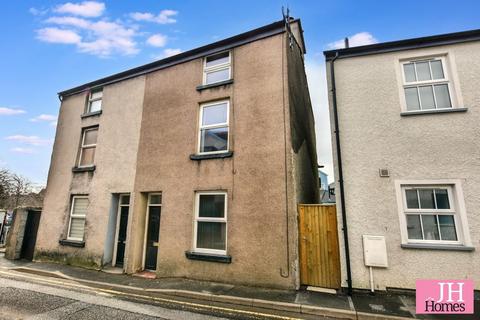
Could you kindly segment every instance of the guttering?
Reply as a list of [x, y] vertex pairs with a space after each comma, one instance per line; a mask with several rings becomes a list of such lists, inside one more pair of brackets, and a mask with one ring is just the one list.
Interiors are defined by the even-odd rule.
[[[285, 23], [283, 19], [265, 26], [225, 39], [200, 47], [169, 57], [147, 64], [134, 68], [72, 88], [58, 93], [59, 97], [64, 97], [76, 94], [88, 90], [129, 79], [186, 62], [219, 52], [227, 50], [255, 41], [276, 35], [285, 32]], [[300, 21], [296, 19], [292, 21]]]
[[338, 167], [339, 175], [338, 180], [340, 191], [340, 200], [342, 211], [342, 220], [343, 228], [342, 226], [343, 233], [345, 252], [346, 260], [348, 295], [351, 296], [352, 294], [352, 282], [351, 271], [350, 258], [349, 247], [348, 232], [346, 210], [345, 204], [344, 187], [343, 172], [341, 152], [340, 141], [340, 134], [338, 116], [337, 107], [336, 90], [334, 70], [334, 62], [339, 56], [338, 51], [335, 56], [330, 60], [330, 68], [332, 100], [332, 104], [334, 117], [336, 149]]
[[426, 48], [459, 43], [463, 43], [475, 41], [480, 41], [480, 29], [471, 30], [453, 33], [443, 34], [424, 37], [401, 40], [361, 46], [324, 51], [326, 61], [331, 61], [338, 55], [339, 58], [343, 58], [376, 54], [392, 52], [422, 48]]

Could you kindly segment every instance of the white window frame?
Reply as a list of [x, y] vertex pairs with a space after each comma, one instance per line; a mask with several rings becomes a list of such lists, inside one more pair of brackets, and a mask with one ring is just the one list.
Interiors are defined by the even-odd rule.
[[[80, 148], [80, 153], [78, 161], [78, 165], [77, 167], [81, 168], [86, 167], [90, 167], [94, 165], [95, 163], [96, 149], [97, 143], [93, 144], [85, 145], [85, 139], [87, 130], [88, 131], [92, 131], [96, 130], [97, 132], [97, 142], [98, 140], [98, 132], [99, 128], [97, 125], [96, 127], [88, 128], [82, 130], [82, 140]], [[95, 153], [93, 161], [95, 161], [93, 163], [85, 165], [81, 165], [83, 150], [89, 148], [95, 148]]]
[[[229, 152], [230, 148], [230, 127], [229, 122], [230, 106], [230, 102], [231, 101], [227, 100], [214, 101], [216, 102], [205, 103], [200, 105], [199, 124], [197, 150], [197, 154], [203, 154], [201, 155], [210, 154], [214, 154], [225, 153]], [[207, 129], [224, 128], [225, 126], [227, 129], [227, 149], [225, 150], [216, 151], [202, 152], [201, 149], [202, 134], [202, 130]], [[204, 108], [217, 105], [223, 104], [227, 103], [227, 113], [226, 122], [222, 123], [219, 123], [211, 125], [202, 125], [203, 121], [203, 112]]]
[[[437, 56], [420, 57], [402, 60], [400, 63], [401, 69], [401, 78], [403, 82], [402, 88], [403, 104], [403, 111], [407, 113], [412, 111], [412, 113], [424, 111], [437, 111], [453, 109], [457, 108], [456, 98], [452, 81], [450, 77], [448, 62], [446, 55], [435, 55]], [[434, 79], [421, 81], [407, 82], [406, 79], [404, 66], [413, 62], [416, 75], [416, 67], [415, 62], [425, 62], [433, 60], [439, 60], [441, 61], [444, 78], [442, 79]], [[433, 90], [433, 97], [435, 105], [435, 108], [426, 109], [422, 109], [422, 104], [418, 88], [422, 86], [435, 85], [439, 85], [442, 84], [447, 84], [451, 107], [449, 108], [437, 108], [437, 102], [435, 94], [435, 90]], [[408, 108], [405, 93], [406, 88], [417, 88], [417, 93], [419, 100], [420, 110], [408, 110]], [[429, 63], [430, 73], [432, 74], [431, 66]]]
[[[396, 180], [395, 185], [401, 234], [402, 244], [418, 244], [441, 245], [454, 245], [471, 246], [468, 224], [464, 199], [461, 183], [461, 181], [456, 179], [443, 179], [439, 180]], [[412, 214], [449, 215], [453, 215], [454, 219], [457, 236], [457, 241], [433, 240], [408, 239], [407, 220], [406, 218], [408, 213]], [[420, 189], [424, 188], [429, 189], [442, 188], [448, 190], [448, 195], [450, 203], [450, 209], [407, 209], [405, 190], [415, 188]]]
[[[83, 223], [86, 223], [86, 215], [87, 214], [83, 215], [74, 214], [74, 206], [76, 199], [87, 199], [88, 201], [88, 196], [72, 196], [70, 212], [69, 218], [69, 222], [67, 234], [67, 240], [82, 241], [84, 240], [85, 236], [85, 226], [84, 228], [83, 237], [81, 238], [70, 237], [70, 233], [72, 218], [83, 218], [85, 222]], [[90, 201], [89, 204], [90, 206]], [[87, 209], [88, 211], [88, 206]]]
[[[86, 113], [98, 112], [103, 110], [103, 88], [95, 90], [91, 90], [89, 93], [87, 104], [87, 108]], [[93, 102], [98, 101], [98, 100], [102, 100], [100, 110], [95, 111], [91, 111], [91, 106]], [[92, 98], [93, 94], [97, 93], [101, 91], [102, 95], [100, 98]]]
[[[118, 199], [117, 217], [116, 222], [116, 226], [114, 248], [112, 259], [112, 267], [116, 267], [116, 262], [118, 246], [118, 240], [120, 224], [121, 211], [122, 207], [129, 207], [129, 216], [130, 214], [130, 204], [132, 199], [130, 193], [125, 193], [123, 194], [119, 194]], [[126, 196], [130, 196], [129, 203], [127, 204], [122, 204], [122, 198]], [[127, 223], [127, 237], [128, 239], [128, 221]], [[126, 252], [126, 248], [125, 248], [125, 254]], [[124, 268], [126, 267], [124, 263]], [[128, 242], [127, 240], [125, 241]]]
[[[232, 78], [232, 52], [230, 51], [226, 51], [222, 52], [219, 52], [208, 56], [203, 59], [203, 84], [206, 85], [210, 85], [221, 82], [231, 80]], [[212, 56], [224, 53], [228, 52], [229, 56], [228, 57], [228, 62], [223, 63], [218, 65], [207, 67], [207, 58], [208, 58]], [[218, 71], [224, 70], [228, 69], [229, 73], [228, 79], [221, 80], [216, 82], [208, 83], [207, 82], [207, 74]]]
[[[147, 198], [146, 214], [145, 217], [146, 217], [145, 222], [143, 246], [142, 263], [142, 267], [143, 271], [148, 269], [145, 269], [145, 257], [147, 246], [147, 236], [148, 230], [149, 212], [149, 208], [152, 207], [162, 207], [163, 199], [163, 193], [161, 192], [151, 192], [153, 193], [148, 193]], [[153, 195], [159, 195], [161, 196], [161, 200], [160, 204], [151, 204], [151, 196], [155, 196]], [[152, 271], [157, 271], [155, 270], [149, 270]], [[158, 251], [158, 246], [157, 249]]]
[[[193, 247], [193, 251], [199, 253], [203, 253], [221, 255], [226, 255], [228, 246], [228, 224], [227, 219], [228, 197], [228, 193], [225, 191], [200, 191], [195, 193], [195, 211], [194, 228]], [[210, 249], [197, 247], [197, 238], [198, 222], [210, 222], [225, 223], [225, 250]], [[203, 195], [224, 195], [224, 218], [203, 217], [199, 217], [199, 212], [200, 196]]]

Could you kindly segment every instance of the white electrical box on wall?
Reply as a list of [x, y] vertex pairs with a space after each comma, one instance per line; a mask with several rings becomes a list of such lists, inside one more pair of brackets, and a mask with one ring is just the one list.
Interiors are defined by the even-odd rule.
[[362, 235], [363, 239], [364, 257], [365, 265], [369, 267], [388, 267], [387, 254], [385, 238], [384, 236]]

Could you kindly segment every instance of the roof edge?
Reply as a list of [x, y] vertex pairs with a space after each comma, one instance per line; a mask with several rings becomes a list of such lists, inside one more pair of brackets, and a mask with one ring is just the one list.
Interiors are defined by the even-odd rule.
[[327, 50], [323, 52], [325, 57], [326, 61], [330, 61], [338, 54], [338, 58], [343, 58], [375, 54], [399, 51], [413, 49], [460, 43], [480, 40], [480, 29], [473, 29], [475, 30], [470, 30], [452, 33], [415, 38], [401, 40], [374, 44], [333, 50]]
[[136, 67], [105, 77], [65, 90], [58, 92], [59, 97], [69, 96], [83, 91], [132, 78], [182, 63], [193, 60], [206, 55], [212, 54], [216, 52], [225, 50], [278, 34], [285, 32], [285, 23], [283, 19], [267, 25], [212, 43], [183, 52], [179, 54], [156, 61]]

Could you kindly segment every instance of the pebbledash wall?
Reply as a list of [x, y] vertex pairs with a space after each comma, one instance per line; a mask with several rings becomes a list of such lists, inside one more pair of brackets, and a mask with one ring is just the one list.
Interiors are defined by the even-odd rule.
[[[291, 23], [293, 33], [287, 32], [284, 20], [205, 47], [192, 50], [196, 57], [116, 83], [103, 85], [103, 114], [82, 119], [88, 85], [81, 92], [63, 97], [36, 250], [36, 259], [55, 261], [98, 268], [110, 265], [112, 260], [111, 217], [117, 205], [115, 195], [128, 192], [131, 196], [124, 266], [125, 273], [142, 271], [145, 240], [147, 193], [162, 193], [162, 203], [156, 274], [161, 277], [182, 277], [252, 285], [288, 288], [299, 287], [296, 207], [299, 202], [318, 203], [318, 183], [313, 118], [303, 62], [304, 46], [300, 23], [297, 19]], [[227, 191], [227, 253], [232, 263], [222, 263], [187, 259], [186, 252], [193, 251], [195, 191]], [[200, 104], [220, 100], [229, 100], [229, 151], [234, 152], [230, 158], [193, 160], [189, 157], [197, 151]], [[239, 39], [248, 39], [229, 48], [232, 61], [232, 82], [211, 88], [196, 89], [202, 82], [204, 58]], [[59, 244], [59, 240], [65, 239], [68, 226], [71, 197], [76, 194], [88, 194], [90, 202], [87, 214], [83, 249]], [[98, 124], [99, 128], [94, 172], [72, 173], [76, 160], [82, 128]]]
[[[374, 268], [374, 281], [377, 289], [394, 288], [415, 288], [415, 279], [474, 279], [476, 289], [480, 289], [480, 254], [478, 250], [480, 239], [480, 136], [480, 61], [477, 54], [480, 49], [479, 30], [465, 33], [440, 36], [440, 41], [434, 37], [389, 44], [389, 43], [326, 52], [329, 89], [332, 89], [330, 66], [337, 52], [339, 57], [334, 61], [334, 69], [344, 182], [353, 288], [369, 288], [369, 270], [364, 264], [362, 235], [377, 235], [386, 237], [388, 268]], [[401, 185], [416, 186], [424, 184], [434, 186], [448, 186], [452, 188], [451, 198], [456, 220], [459, 244], [423, 243], [415, 243], [407, 237], [402, 190]], [[438, 113], [408, 112], [405, 107], [403, 71], [401, 62], [426, 60], [441, 57], [448, 80], [453, 107], [452, 112]], [[336, 144], [332, 95], [330, 90], [330, 106], [336, 177], [339, 169]], [[342, 258], [342, 285], [346, 286], [346, 263], [343, 239], [340, 239]], [[338, 203], [339, 235], [342, 235], [342, 209]], [[388, 169], [389, 177], [380, 177], [378, 169]], [[340, 199], [340, 189], [336, 186], [337, 199]]]

